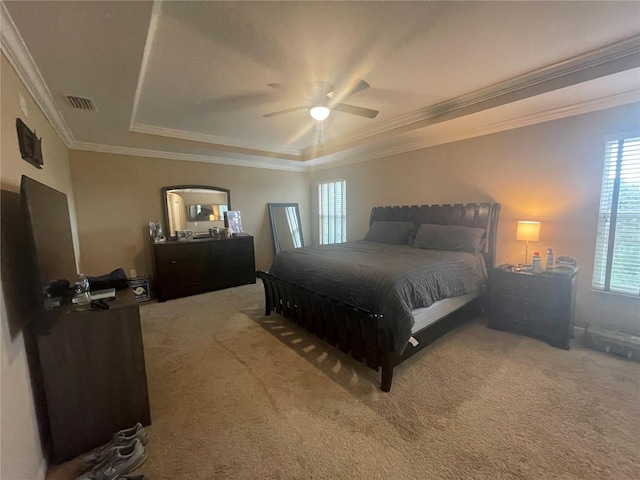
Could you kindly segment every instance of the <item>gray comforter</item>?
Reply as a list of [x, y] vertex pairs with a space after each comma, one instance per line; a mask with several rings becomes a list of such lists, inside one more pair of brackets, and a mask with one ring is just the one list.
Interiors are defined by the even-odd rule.
[[379, 325], [391, 334], [395, 351], [403, 351], [411, 335], [414, 320], [411, 311], [418, 308], [427, 307], [441, 299], [463, 295], [475, 291], [485, 283], [487, 276], [483, 256], [479, 253], [421, 249], [410, 246], [375, 243], [362, 240], [339, 244], [307, 247], [283, 251], [276, 256], [270, 271], [272, 275], [327, 296], [382, 315]]

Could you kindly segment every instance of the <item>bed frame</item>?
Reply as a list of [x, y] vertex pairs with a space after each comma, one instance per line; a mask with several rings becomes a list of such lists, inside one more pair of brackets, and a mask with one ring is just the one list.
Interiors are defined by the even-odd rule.
[[[464, 321], [464, 316], [450, 314], [412, 335], [419, 343], [415, 346], [408, 345], [403, 352], [394, 351], [392, 340], [387, 331], [376, 328], [380, 315], [328, 297], [285, 281], [259, 270], [256, 275], [263, 280], [265, 295], [265, 316], [274, 311], [305, 328], [330, 344], [351, 355], [354, 359], [365, 362], [367, 366], [377, 371], [382, 367], [381, 389], [385, 392], [390, 392], [394, 367], [413, 355]], [[492, 203], [408, 206], [394, 207], [374, 207], [371, 212], [369, 225], [376, 221], [411, 221], [418, 225], [425, 223], [448, 225], [459, 225], [485, 229], [487, 234], [483, 253], [490, 281], [494, 265], [497, 228], [500, 204]], [[484, 292], [474, 300], [481, 308], [486, 307], [488, 299], [488, 284]]]

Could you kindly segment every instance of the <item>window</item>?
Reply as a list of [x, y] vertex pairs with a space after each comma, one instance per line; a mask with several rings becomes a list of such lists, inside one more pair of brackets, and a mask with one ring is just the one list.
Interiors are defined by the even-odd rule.
[[604, 168], [599, 215], [592, 287], [598, 290], [634, 295], [640, 295], [640, 136], [635, 136], [606, 141]]
[[346, 180], [339, 180], [318, 184], [319, 214], [319, 238], [320, 244], [326, 244], [341, 243], [346, 241]]

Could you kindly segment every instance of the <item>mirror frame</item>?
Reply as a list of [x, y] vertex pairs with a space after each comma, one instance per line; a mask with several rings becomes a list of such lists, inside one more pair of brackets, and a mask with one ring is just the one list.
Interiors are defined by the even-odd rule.
[[268, 208], [271, 226], [274, 245], [275, 254], [277, 254], [281, 251], [276, 228], [275, 221], [274, 210], [273, 212], [274, 207], [296, 207], [295, 210], [298, 223], [300, 227], [299, 233], [301, 246], [304, 247], [304, 242], [301, 222], [300, 220], [299, 203], [268, 203]]
[[176, 185], [172, 186], [162, 187], [161, 192], [164, 216], [164, 231], [167, 239], [176, 239], [177, 235], [171, 235], [169, 229], [169, 215], [167, 201], [167, 192], [171, 190], [182, 189], [198, 189], [215, 190], [222, 193], [226, 193], [228, 210], [231, 210], [231, 197], [229, 189], [208, 185]]

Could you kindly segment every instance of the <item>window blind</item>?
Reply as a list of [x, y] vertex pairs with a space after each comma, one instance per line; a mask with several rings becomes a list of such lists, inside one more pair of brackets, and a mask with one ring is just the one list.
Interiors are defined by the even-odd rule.
[[594, 264], [592, 287], [598, 290], [634, 295], [640, 295], [640, 136], [607, 141], [605, 147], [605, 155]]
[[339, 180], [318, 184], [319, 218], [319, 238], [320, 244], [326, 244], [341, 243], [346, 241], [346, 180]]

